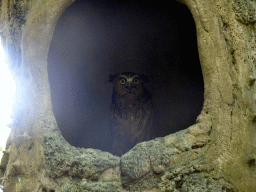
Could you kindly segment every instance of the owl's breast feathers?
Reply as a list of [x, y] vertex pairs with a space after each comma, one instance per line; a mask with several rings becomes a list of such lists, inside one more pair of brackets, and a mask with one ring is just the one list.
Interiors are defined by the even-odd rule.
[[151, 94], [145, 89], [143, 94], [139, 97], [136, 97], [131, 95], [127, 95], [120, 97], [114, 98], [114, 102], [112, 104], [113, 115], [112, 119], [115, 123], [114, 124], [114, 128], [118, 136], [125, 140], [126, 138], [131, 142], [137, 143], [143, 141], [151, 139], [151, 135], [153, 126], [153, 115], [151, 99]]
[[113, 92], [112, 99], [112, 103], [111, 108], [115, 115], [116, 115], [123, 117], [127, 117], [125, 116], [129, 113], [136, 115], [140, 110], [143, 116], [143, 114], [147, 111], [152, 109], [151, 95], [149, 91], [146, 88], [141, 95], [128, 94], [119, 96], [115, 90]]

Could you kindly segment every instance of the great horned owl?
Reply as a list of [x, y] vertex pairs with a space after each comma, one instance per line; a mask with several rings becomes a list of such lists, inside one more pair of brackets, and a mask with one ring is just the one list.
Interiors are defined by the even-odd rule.
[[149, 91], [144, 87], [144, 83], [148, 82], [148, 77], [144, 75], [140, 75], [135, 73], [129, 72], [124, 72], [109, 76], [109, 82], [113, 82], [113, 89], [111, 110], [113, 112], [111, 120], [111, 127], [114, 143], [112, 147], [112, 154], [120, 156], [125, 153], [133, 147], [138, 143], [144, 141], [152, 139], [153, 123], [153, 113], [152, 108], [151, 95]]

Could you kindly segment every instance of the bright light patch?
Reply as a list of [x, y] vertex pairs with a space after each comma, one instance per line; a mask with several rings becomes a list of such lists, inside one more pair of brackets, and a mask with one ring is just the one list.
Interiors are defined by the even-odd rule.
[[0, 91], [0, 120], [0, 146], [4, 148], [5, 148], [6, 141], [8, 137], [11, 129], [6, 126], [7, 124], [11, 123], [12, 120], [11, 120], [10, 116], [12, 112], [12, 107], [14, 103], [15, 99], [16, 84], [15, 83], [6, 63], [6, 58], [4, 50], [2, 46], [1, 39], [0, 37]]

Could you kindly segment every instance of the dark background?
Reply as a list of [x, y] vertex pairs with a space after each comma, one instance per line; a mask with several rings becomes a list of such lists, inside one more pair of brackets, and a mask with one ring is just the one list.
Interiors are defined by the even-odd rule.
[[145, 86], [152, 92], [156, 122], [157, 136], [162, 136], [182, 130], [195, 123], [196, 118], [200, 113], [203, 103], [203, 81], [198, 54], [195, 24], [191, 14], [186, 6], [174, 1], [108, 1], [93, 0], [89, 1], [77, 1], [67, 8], [57, 23], [49, 52], [48, 67], [54, 113], [59, 127], [63, 135], [70, 144], [79, 147], [90, 147], [105, 150], [109, 149], [107, 136], [110, 117], [110, 111], [112, 88], [108, 80], [109, 75], [119, 72], [133, 72], [145, 74], [150, 77], [150, 82]]

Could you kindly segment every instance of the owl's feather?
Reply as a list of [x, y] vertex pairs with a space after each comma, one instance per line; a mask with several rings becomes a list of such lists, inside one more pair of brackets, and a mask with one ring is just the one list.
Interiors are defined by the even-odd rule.
[[[153, 113], [152, 108], [151, 95], [149, 91], [144, 87], [144, 83], [148, 80], [145, 75], [141, 75], [134, 73], [120, 73], [115, 75], [111, 75], [109, 81], [113, 83], [112, 106], [111, 104], [112, 113], [111, 126], [114, 138], [114, 142], [112, 152], [115, 155], [122, 155], [133, 147], [139, 142], [146, 141], [152, 139], [153, 123]], [[126, 83], [122, 84], [120, 83], [120, 79], [124, 78]], [[136, 77], [139, 83], [135, 84], [133, 82]]]

